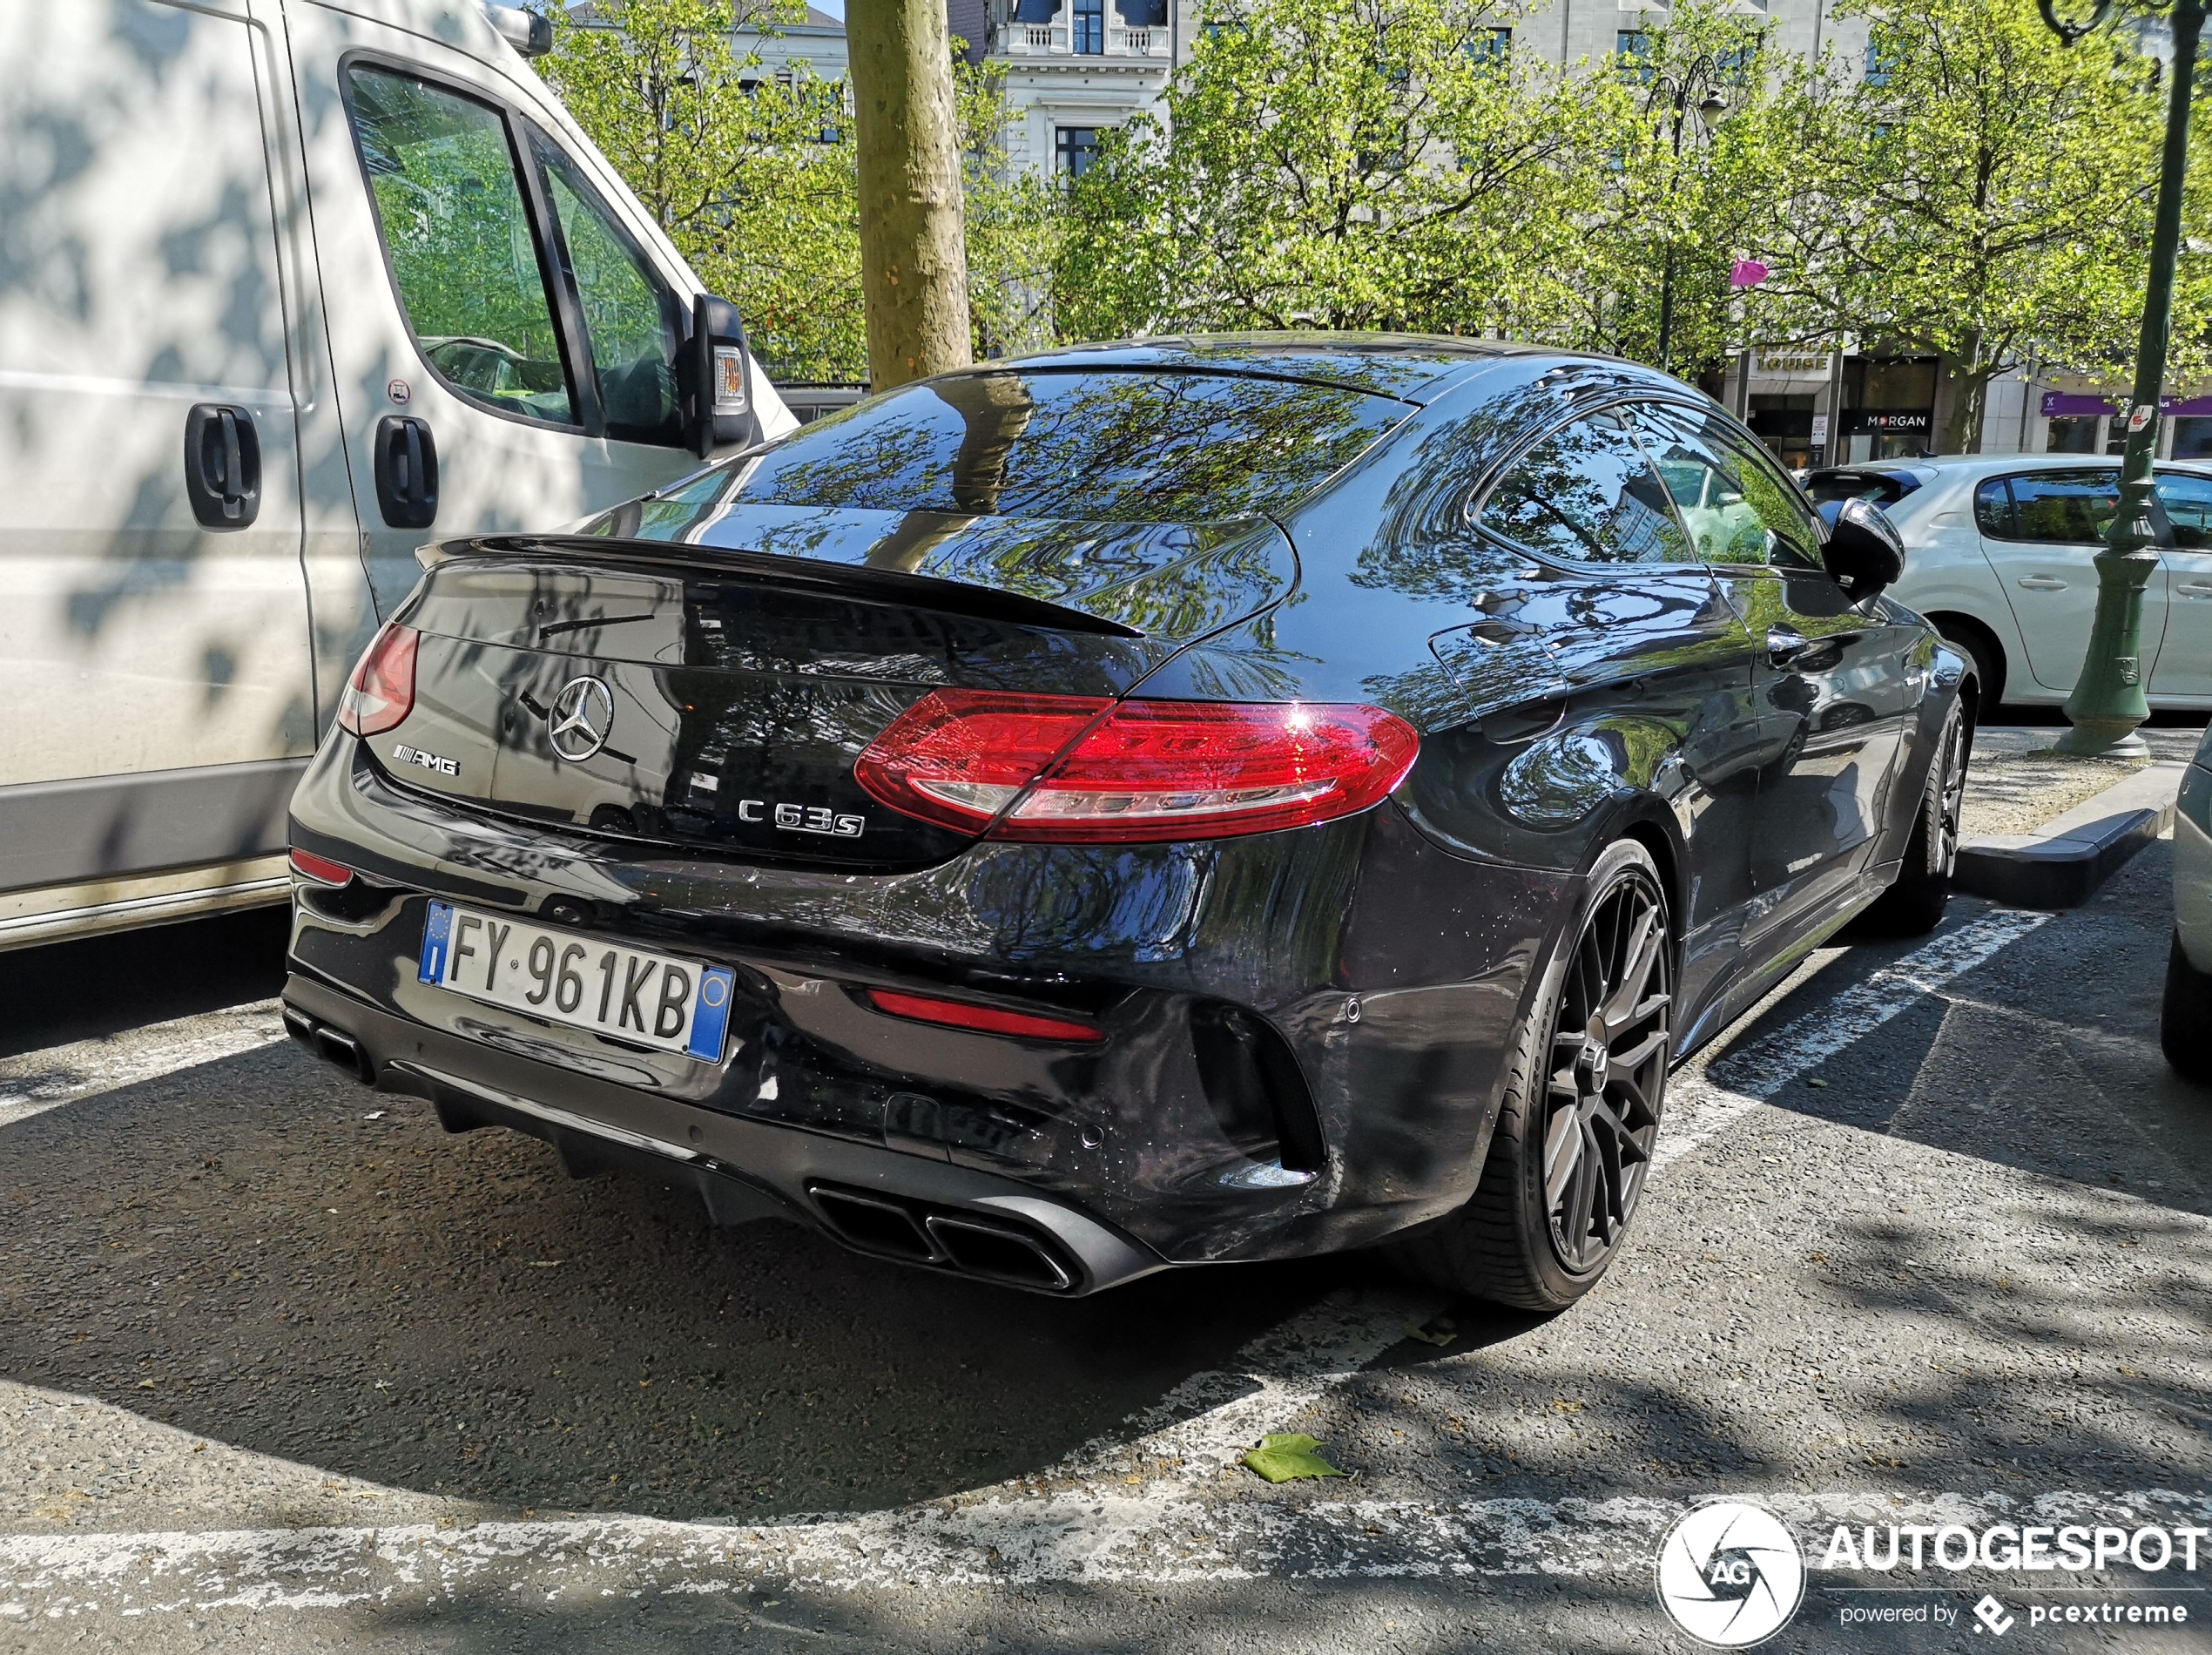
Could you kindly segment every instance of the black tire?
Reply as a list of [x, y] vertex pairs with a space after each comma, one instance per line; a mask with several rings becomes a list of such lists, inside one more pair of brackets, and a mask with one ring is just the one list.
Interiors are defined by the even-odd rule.
[[1947, 716], [1915, 824], [1897, 876], [1888, 890], [1866, 909], [1857, 930], [1862, 935], [1904, 937], [1924, 936], [1941, 923], [1951, 893], [1973, 728], [1963, 700], [1955, 704]]
[[2212, 1084], [2212, 974], [2197, 969], [2186, 956], [2177, 933], [2171, 943], [2161, 1009], [2161, 1043], [2167, 1061], [2179, 1075], [2199, 1084]]
[[1618, 1253], [1637, 1203], [1659, 1125], [1671, 1048], [1670, 1016], [1675, 950], [1664, 887], [1649, 852], [1634, 841], [1609, 846], [1592, 871], [1584, 902], [1558, 956], [1551, 963], [1509, 1063], [1498, 1121], [1476, 1192], [1465, 1206], [1392, 1244], [1401, 1267], [1449, 1291], [1539, 1312], [1563, 1309], [1595, 1287]]
[[1936, 631], [1945, 640], [1967, 655], [1973, 664], [1980, 707], [1994, 710], [2001, 704], [2006, 686], [2006, 665], [2003, 651], [1994, 634], [1979, 622], [1963, 616], [1948, 614], [1930, 618]]

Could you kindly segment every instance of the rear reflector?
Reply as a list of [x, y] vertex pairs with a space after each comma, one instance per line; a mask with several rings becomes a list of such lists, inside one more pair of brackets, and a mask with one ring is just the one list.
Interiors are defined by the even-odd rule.
[[317, 884], [340, 888], [350, 882], [354, 872], [344, 865], [295, 848], [290, 851], [289, 861], [292, 870], [304, 879]]
[[395, 727], [405, 719], [413, 706], [418, 636], [414, 629], [388, 622], [379, 632], [354, 668], [340, 700], [335, 719], [343, 729], [366, 738]]
[[922, 1022], [983, 1032], [1066, 1043], [1096, 1043], [1103, 1038], [1102, 1031], [1091, 1025], [970, 1003], [877, 989], [867, 990], [867, 999], [875, 1008], [888, 1014]]
[[1217, 837], [1312, 825], [1365, 810], [1388, 796], [1410, 770], [1420, 748], [1415, 730], [1376, 706], [1335, 704], [1244, 704], [1028, 695], [941, 689], [914, 703], [873, 742], [856, 763], [856, 780], [875, 799], [903, 813], [993, 839], [1070, 842], [1122, 842]]

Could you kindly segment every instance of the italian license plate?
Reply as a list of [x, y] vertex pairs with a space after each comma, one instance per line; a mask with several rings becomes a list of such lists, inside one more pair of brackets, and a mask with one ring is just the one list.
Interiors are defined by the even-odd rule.
[[735, 986], [733, 972], [725, 967], [705, 965], [439, 902], [429, 903], [419, 962], [419, 981], [541, 1019], [715, 1064], [721, 1059]]

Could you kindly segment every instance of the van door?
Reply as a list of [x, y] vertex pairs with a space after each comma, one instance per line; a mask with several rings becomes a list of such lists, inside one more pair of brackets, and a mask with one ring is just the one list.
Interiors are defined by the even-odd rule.
[[434, 537], [558, 525], [658, 487], [698, 466], [684, 445], [673, 368], [694, 285], [659, 253], [631, 201], [592, 156], [560, 133], [561, 121], [483, 18], [458, 7], [442, 13], [465, 50], [318, 3], [290, 6], [294, 71], [341, 414], [368, 571], [380, 612], [388, 613], [419, 578], [413, 551]]
[[15, 917], [148, 893], [84, 891], [86, 882], [173, 868], [179, 892], [234, 882], [251, 859], [282, 851], [287, 800], [317, 733], [298, 473], [298, 443], [260, 90], [282, 53], [239, 0], [77, 0], [0, 8], [0, 891], [67, 888], [0, 904]]

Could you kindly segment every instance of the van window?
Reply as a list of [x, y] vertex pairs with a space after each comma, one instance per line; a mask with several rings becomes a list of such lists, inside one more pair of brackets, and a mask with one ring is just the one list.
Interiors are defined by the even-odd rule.
[[405, 315], [427, 361], [457, 392], [507, 414], [565, 425], [577, 422], [537, 249], [501, 113], [482, 103], [390, 71], [361, 64], [350, 71], [350, 109], [380, 226]]
[[622, 440], [680, 444], [684, 435], [673, 365], [682, 336], [674, 298], [574, 162], [542, 134], [531, 130], [531, 146], [540, 165], [558, 231], [559, 248], [581, 305], [609, 436]]

